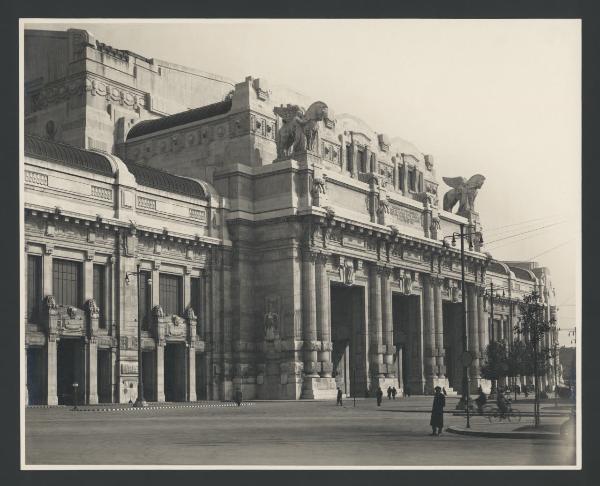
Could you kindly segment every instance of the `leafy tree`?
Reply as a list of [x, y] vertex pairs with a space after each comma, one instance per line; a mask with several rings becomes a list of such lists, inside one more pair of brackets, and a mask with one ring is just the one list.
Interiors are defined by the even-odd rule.
[[507, 376], [509, 371], [509, 365], [507, 361], [507, 350], [504, 341], [493, 341], [486, 347], [485, 354], [485, 361], [481, 368], [481, 377], [492, 381], [493, 388], [496, 389], [498, 380]]
[[[520, 326], [515, 327], [515, 331], [519, 334], [525, 336], [525, 342], [528, 352], [524, 355], [530, 357], [522, 361], [525, 367], [530, 366], [533, 372], [535, 392], [534, 401], [534, 423], [536, 427], [539, 425], [539, 376], [545, 371], [549, 358], [546, 350], [541, 350], [539, 345], [543, 340], [544, 335], [550, 331], [552, 322], [546, 318], [544, 310], [546, 306], [538, 292], [534, 290], [529, 294], [524, 295], [522, 302], [519, 303], [520, 317]], [[531, 373], [522, 373], [527, 375]]]

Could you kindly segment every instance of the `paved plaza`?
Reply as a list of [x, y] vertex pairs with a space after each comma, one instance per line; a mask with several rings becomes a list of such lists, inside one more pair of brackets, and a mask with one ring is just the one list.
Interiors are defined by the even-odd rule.
[[[385, 399], [381, 407], [377, 407], [374, 399], [357, 400], [355, 408], [351, 399], [345, 400], [343, 407], [336, 407], [334, 402], [316, 401], [302, 401], [252, 402], [242, 407], [165, 408], [139, 411], [73, 411], [68, 408], [30, 408], [26, 410], [26, 463], [30, 465], [150, 465], [347, 466], [568, 465], [575, 464], [575, 448], [573, 439], [518, 439], [473, 437], [445, 433], [440, 437], [430, 437], [429, 416], [431, 397], [413, 397], [392, 401]], [[445, 426], [464, 426], [465, 418], [448, 412], [445, 417]], [[473, 417], [473, 429], [485, 427], [485, 418]], [[457, 398], [448, 398], [447, 411], [452, 412], [457, 402]], [[527, 412], [532, 405], [516, 402], [520, 411]], [[562, 419], [546, 417], [541, 419], [545, 424]], [[534, 419], [523, 417], [521, 425], [525, 426]], [[550, 411], [551, 403], [545, 403], [541, 409]]]

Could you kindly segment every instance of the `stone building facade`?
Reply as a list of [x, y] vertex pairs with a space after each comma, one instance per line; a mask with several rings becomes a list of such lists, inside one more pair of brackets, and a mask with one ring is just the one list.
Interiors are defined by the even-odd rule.
[[[548, 312], [556, 313], [549, 271], [527, 262], [500, 263], [485, 253], [478, 238], [465, 239], [465, 296], [461, 291], [461, 253], [442, 239], [460, 231], [479, 234], [483, 231], [473, 203], [484, 177], [446, 179], [453, 188], [441, 201], [434, 159], [408, 142], [379, 133], [352, 115], [335, 115], [325, 102], [308, 100], [297, 93], [250, 77], [227, 88], [218, 78], [185, 92], [178, 89], [178, 79], [164, 78], [173, 106], [196, 104], [195, 108], [161, 117], [146, 111], [128, 125], [113, 115], [111, 91], [67, 90], [59, 104], [81, 106], [80, 113], [33, 102], [55, 79], [26, 90], [26, 106], [37, 106], [26, 115], [25, 172], [25, 229], [28, 293], [25, 317], [29, 399], [30, 403], [67, 403], [70, 381], [81, 381], [80, 398], [92, 404], [98, 401], [125, 402], [137, 398], [137, 321], [142, 320], [143, 390], [147, 400], [231, 399], [237, 389], [247, 398], [333, 398], [338, 387], [348, 394], [362, 394], [380, 387], [408, 388], [412, 394], [431, 393], [438, 384], [451, 393], [462, 390], [462, 299], [466, 299], [472, 390], [490, 385], [480, 378], [479, 366], [488, 341], [509, 337], [518, 323], [517, 301], [534, 287], [546, 298]], [[141, 55], [106, 47], [81, 30], [55, 34], [78, 61], [67, 63], [85, 83], [101, 71], [104, 85], [113, 82], [113, 63], [120, 73], [140, 73]], [[73, 115], [92, 122], [79, 129], [66, 129]], [[503, 292], [494, 297], [494, 316], [490, 318], [490, 282]], [[47, 72], [65, 72], [64, 60], [56, 58]], [[154, 99], [157, 80], [140, 99]], [[30, 51], [42, 57], [44, 47], [33, 43]], [[47, 35], [38, 31], [30, 34], [32, 40]], [[104, 140], [105, 146], [92, 145], [89, 140]], [[103, 124], [93, 124], [102, 111]], [[48, 124], [63, 129], [48, 132]]]

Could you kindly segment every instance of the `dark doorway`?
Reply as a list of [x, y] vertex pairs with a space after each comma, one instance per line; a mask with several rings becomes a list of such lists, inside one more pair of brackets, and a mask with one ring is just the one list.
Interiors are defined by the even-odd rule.
[[27, 350], [27, 378], [28, 400], [28, 405], [39, 405], [45, 403], [44, 388], [45, 382], [44, 349], [40, 347], [29, 347]]
[[97, 387], [99, 403], [112, 403], [111, 385], [112, 381], [111, 377], [112, 373], [111, 358], [111, 349], [98, 349], [97, 356]]
[[85, 392], [86, 388], [85, 377], [85, 357], [83, 340], [80, 338], [61, 338], [57, 347], [57, 386], [58, 404], [67, 405], [71, 405], [75, 404], [73, 383], [78, 383], [77, 392], [77, 403], [81, 404], [85, 403]]
[[196, 392], [197, 400], [207, 400], [206, 372], [206, 368], [205, 357], [204, 353], [197, 353], [195, 363], [196, 368], [195, 372], [196, 378]]
[[169, 402], [186, 401], [186, 386], [187, 378], [186, 373], [187, 369], [186, 364], [186, 350], [185, 343], [170, 343], [165, 346], [164, 357], [164, 380], [165, 400]]
[[443, 326], [446, 374], [450, 387], [457, 391], [462, 391], [463, 371], [460, 361], [463, 348], [462, 340], [463, 336], [462, 325], [462, 307], [460, 303], [443, 302]]
[[336, 283], [332, 283], [330, 291], [331, 305], [331, 327], [333, 347], [332, 360], [336, 385], [348, 396], [359, 396], [368, 388], [366, 364], [366, 337], [364, 321], [364, 287], [360, 286], [349, 287]]
[[392, 311], [394, 335], [394, 343], [397, 349], [396, 362], [398, 377], [402, 379], [401, 387], [410, 394], [419, 394], [423, 392], [424, 381], [423, 377], [420, 316], [420, 303], [419, 296], [407, 295], [400, 293], [392, 292]]
[[147, 401], [156, 401], [156, 355], [154, 350], [150, 351], [142, 351], [142, 375], [144, 399]]

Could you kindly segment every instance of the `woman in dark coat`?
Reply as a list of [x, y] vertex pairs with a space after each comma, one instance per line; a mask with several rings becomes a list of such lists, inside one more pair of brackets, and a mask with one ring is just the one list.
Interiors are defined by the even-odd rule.
[[430, 424], [432, 428], [432, 436], [441, 435], [443, 426], [443, 410], [445, 406], [445, 398], [441, 391], [441, 389], [438, 385], [435, 389], [435, 392], [431, 416]]

